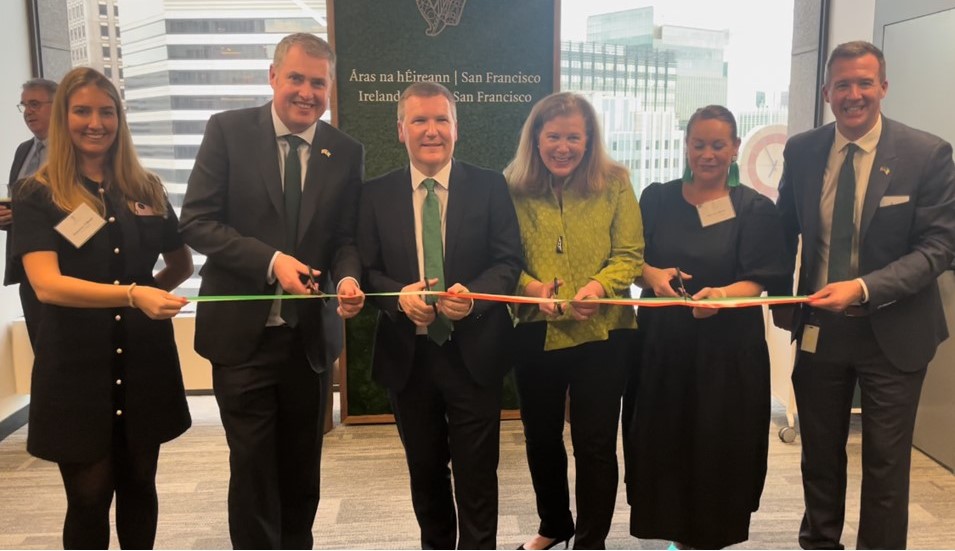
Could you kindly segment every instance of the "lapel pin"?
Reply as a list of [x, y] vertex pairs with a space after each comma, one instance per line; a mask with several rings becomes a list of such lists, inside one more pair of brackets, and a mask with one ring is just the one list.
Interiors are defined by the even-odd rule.
[[890, 174], [891, 170], [886, 166], [881, 166], [879, 169], [883, 174], [888, 175]]
[[323, 149], [319, 152], [323, 155], [328, 158], [331, 158], [332, 154], [331, 153], [328, 149]]

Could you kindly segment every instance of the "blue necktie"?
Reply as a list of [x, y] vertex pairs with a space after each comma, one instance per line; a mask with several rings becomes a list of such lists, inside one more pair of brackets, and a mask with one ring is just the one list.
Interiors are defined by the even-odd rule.
[[45, 147], [44, 143], [41, 141], [36, 141], [33, 153], [31, 157], [27, 163], [23, 173], [24, 177], [32, 176], [40, 168], [42, 153]]

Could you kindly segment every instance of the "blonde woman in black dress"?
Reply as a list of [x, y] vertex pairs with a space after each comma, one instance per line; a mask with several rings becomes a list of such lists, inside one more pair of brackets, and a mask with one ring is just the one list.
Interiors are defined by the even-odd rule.
[[[31, 454], [58, 464], [66, 490], [67, 510], [63, 532], [64, 548], [108, 548], [110, 536], [109, 509], [115, 494], [117, 535], [122, 548], [152, 548], [155, 537], [158, 509], [155, 479], [160, 445], [185, 432], [190, 423], [171, 320], [187, 301], [169, 293], [192, 273], [191, 255], [177, 234], [177, 219], [157, 176], [144, 170], [135, 155], [118, 92], [109, 80], [91, 68], [76, 68], [65, 76], [54, 98], [48, 161], [14, 196], [18, 220], [13, 252], [21, 258], [27, 275], [43, 306], [43, 319], [36, 344], [27, 447]], [[166, 267], [154, 275], [153, 270], [160, 254]]]

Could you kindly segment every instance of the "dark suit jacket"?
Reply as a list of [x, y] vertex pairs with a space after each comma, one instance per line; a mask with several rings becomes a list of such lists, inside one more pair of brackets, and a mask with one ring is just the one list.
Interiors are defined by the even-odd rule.
[[[951, 145], [937, 137], [883, 117], [883, 126], [864, 201], [860, 229], [859, 272], [869, 291], [868, 307], [875, 337], [888, 360], [901, 371], [916, 371], [925, 368], [938, 346], [948, 335], [936, 279], [951, 264], [955, 250], [955, 170]], [[813, 293], [811, 277], [816, 272], [814, 244], [818, 238], [823, 173], [835, 135], [834, 123], [789, 138], [784, 151], [785, 167], [781, 182], [778, 206], [782, 214], [790, 253], [795, 257], [798, 236], [802, 233], [803, 245], [797, 292], [803, 294]], [[776, 294], [789, 294], [790, 289], [776, 289]]]
[[[360, 279], [361, 265], [353, 237], [364, 166], [364, 148], [359, 142], [319, 120], [306, 172], [296, 249], [290, 252], [285, 245], [284, 203], [276, 137], [269, 103], [257, 108], [234, 110], [211, 116], [189, 180], [179, 225], [186, 244], [208, 257], [202, 269], [201, 295], [275, 294], [276, 284], [267, 282], [268, 267], [275, 251], [282, 250], [321, 272], [321, 290], [334, 293], [337, 282], [346, 275]], [[263, 332], [272, 302], [266, 301], [202, 303], [198, 304], [195, 346], [198, 353], [216, 364], [237, 364], [251, 356]], [[329, 336], [341, 334], [341, 320], [318, 300], [297, 301], [301, 331], [310, 363], [319, 373], [340, 354], [340, 338], [328, 345]]]
[[[7, 232], [6, 241], [6, 265], [3, 284], [8, 285], [20, 283], [27, 280], [20, 261], [12, 258], [12, 236], [11, 225], [1, 228]], [[28, 154], [34, 142], [34, 137], [21, 143], [16, 150], [8, 181], [10, 193], [13, 193], [14, 185], [17, 181], [20, 172]]]
[[[451, 169], [445, 231], [445, 280], [448, 287], [459, 282], [473, 292], [504, 294], [512, 293], [522, 266], [522, 252], [517, 218], [502, 174], [454, 160]], [[370, 292], [394, 292], [415, 281], [420, 281], [416, 244], [410, 167], [405, 167], [370, 181], [363, 188], [359, 220], [358, 241], [365, 274], [365, 291]], [[452, 336], [473, 379], [483, 386], [498, 384], [510, 366], [507, 360], [508, 344], [513, 325], [507, 309], [503, 303], [476, 300], [471, 314], [455, 323]], [[374, 299], [380, 310], [375, 339], [372, 374], [376, 381], [395, 391], [403, 389], [408, 379], [414, 358], [416, 326], [399, 310], [397, 297], [379, 297]]]

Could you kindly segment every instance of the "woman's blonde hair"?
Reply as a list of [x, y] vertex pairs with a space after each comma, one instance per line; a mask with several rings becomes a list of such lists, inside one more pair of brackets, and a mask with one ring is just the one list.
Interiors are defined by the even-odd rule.
[[143, 168], [137, 157], [126, 122], [125, 112], [118, 92], [110, 80], [94, 69], [82, 67], [72, 70], [64, 76], [54, 96], [48, 140], [48, 161], [36, 172], [35, 179], [39, 184], [49, 187], [54, 205], [69, 213], [84, 203], [105, 216], [105, 205], [100, 197], [93, 195], [82, 183], [80, 161], [69, 131], [69, 110], [71, 97], [78, 89], [93, 85], [108, 95], [115, 105], [117, 117], [116, 136], [106, 155], [103, 186], [116, 186], [125, 198], [147, 204], [158, 214], [166, 215], [166, 193], [157, 175]]
[[543, 162], [538, 150], [539, 136], [544, 125], [556, 117], [580, 114], [584, 119], [586, 130], [586, 150], [580, 163], [571, 176], [570, 188], [584, 195], [602, 192], [611, 180], [630, 184], [629, 172], [626, 167], [610, 158], [604, 147], [599, 124], [595, 110], [583, 96], [568, 91], [548, 95], [535, 104], [522, 128], [518, 147], [514, 157], [505, 169], [504, 173], [510, 187], [516, 194], [535, 195], [546, 193], [549, 188], [550, 174]]

